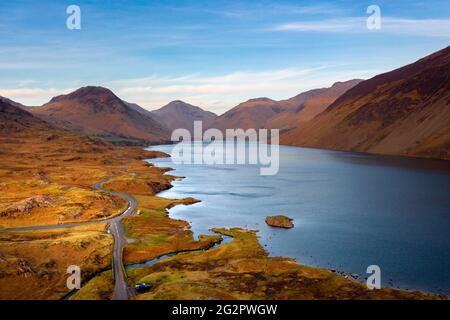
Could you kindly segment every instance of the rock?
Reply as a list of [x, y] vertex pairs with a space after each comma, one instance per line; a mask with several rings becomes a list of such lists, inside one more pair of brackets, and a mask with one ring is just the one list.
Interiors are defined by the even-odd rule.
[[18, 264], [17, 269], [17, 274], [21, 276], [26, 278], [30, 276], [35, 272], [30, 262], [25, 259], [18, 259], [17, 264]]
[[359, 275], [355, 273], [352, 273], [351, 276], [352, 278], [357, 279], [358, 279]]
[[0, 212], [0, 216], [15, 216], [21, 214], [29, 214], [32, 209], [35, 208], [46, 207], [51, 204], [51, 200], [49, 197], [41, 195], [31, 197], [23, 200], [12, 206], [11, 206], [4, 211]]
[[292, 224], [293, 219], [290, 218], [282, 215], [278, 215], [276, 216], [267, 216], [265, 220], [266, 224], [272, 227], [285, 228], [293, 228], [294, 226], [293, 222]]

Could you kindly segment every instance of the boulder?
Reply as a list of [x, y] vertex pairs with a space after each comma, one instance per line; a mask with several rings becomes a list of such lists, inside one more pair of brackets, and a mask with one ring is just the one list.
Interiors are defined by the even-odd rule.
[[291, 228], [295, 227], [292, 221], [294, 220], [286, 216], [280, 215], [276, 215], [278, 216], [267, 216], [265, 220], [266, 224], [272, 227], [283, 228]]

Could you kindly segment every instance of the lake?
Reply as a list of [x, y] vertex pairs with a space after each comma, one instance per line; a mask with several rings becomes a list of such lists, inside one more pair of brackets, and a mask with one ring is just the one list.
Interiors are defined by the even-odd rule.
[[[176, 164], [169, 158], [149, 160], [159, 166], [171, 167], [176, 170], [169, 173], [187, 178], [173, 182], [174, 188], [160, 193], [162, 197], [174, 198], [193, 197], [203, 202], [189, 206], [176, 206], [170, 210], [170, 216], [189, 221], [195, 234], [209, 233], [210, 227], [242, 227], [259, 230], [260, 242], [272, 256], [294, 257], [301, 264], [335, 269], [348, 273], [356, 273], [365, 278], [368, 265], [378, 265], [381, 269], [382, 284], [387, 286], [450, 294], [450, 161], [444, 161], [372, 155], [284, 146], [280, 146], [280, 171], [274, 176], [262, 176], [257, 165], [218, 165]], [[295, 228], [287, 230], [270, 228], [264, 222], [266, 215], [284, 214], [294, 219]], [[150, 147], [170, 154], [174, 145], [162, 145]], [[248, 148], [247, 144], [239, 143], [237, 148]]]

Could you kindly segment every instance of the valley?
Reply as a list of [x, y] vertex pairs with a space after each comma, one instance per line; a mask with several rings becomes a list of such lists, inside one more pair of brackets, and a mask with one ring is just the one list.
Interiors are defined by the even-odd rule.
[[[450, 158], [450, 119], [449, 88], [450, 46], [414, 63], [367, 80], [357, 79], [335, 83], [330, 87], [308, 91], [286, 100], [263, 98], [250, 99], [219, 116], [177, 99], [158, 110], [151, 111], [121, 99], [110, 90], [99, 86], [85, 86], [67, 94], [55, 97], [42, 106], [28, 107], [7, 98], [0, 99], [0, 299], [56, 300], [65, 298], [101, 300], [144, 299], [446, 299], [446, 295], [387, 288], [371, 291], [362, 282], [327, 268], [307, 266], [288, 256], [272, 256], [254, 228], [249, 228], [241, 216], [236, 225], [209, 225], [203, 234], [195, 234], [189, 221], [172, 217], [169, 210], [206, 201], [201, 197], [164, 197], [160, 192], [169, 190], [181, 178], [171, 174], [171, 168], [153, 165], [149, 159], [168, 158], [169, 154], [156, 150], [143, 150], [144, 146], [169, 143], [172, 130], [183, 127], [192, 133], [194, 121], [203, 121], [204, 128], [231, 129], [280, 129], [280, 141], [284, 145], [388, 155], [443, 159]], [[78, 265], [82, 271], [82, 289], [72, 293], [66, 286], [68, 265]], [[146, 292], [135, 292], [134, 285], [148, 282], [152, 287]], [[314, 169], [303, 172], [292, 189], [297, 188]], [[314, 157], [313, 165], [319, 165], [321, 157], [307, 152], [299, 157]], [[266, 181], [251, 188], [275, 188]], [[234, 216], [226, 212], [215, 221]], [[233, 197], [244, 197], [248, 192], [236, 192]], [[287, 177], [292, 178], [298, 170], [297, 166]], [[149, 265], [144, 263], [161, 257], [165, 257]], [[201, 187], [212, 192], [211, 183]], [[325, 153], [325, 158], [340, 158]], [[126, 268], [137, 264], [145, 264], [141, 267]], [[330, 163], [326, 162], [323, 170], [328, 170]], [[223, 181], [233, 176], [230, 171]], [[328, 180], [335, 173], [329, 171]], [[291, 182], [285, 178], [283, 186]], [[222, 176], [216, 172], [209, 176]]]

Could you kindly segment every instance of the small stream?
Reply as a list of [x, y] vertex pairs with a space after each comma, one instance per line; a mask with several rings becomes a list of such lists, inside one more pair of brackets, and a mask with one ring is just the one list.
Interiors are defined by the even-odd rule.
[[205, 251], [210, 250], [222, 244], [230, 243], [233, 238], [234, 237], [227, 236], [220, 234], [222, 236], [223, 240], [219, 242], [215, 243], [211, 246], [207, 248], [203, 249], [190, 250], [186, 250], [173, 253], [166, 254], [151, 260], [141, 263], [126, 265], [125, 268], [130, 269], [142, 268], [146, 267], [151, 266], [167, 258], [173, 257], [181, 253], [194, 252], [201, 252]]

